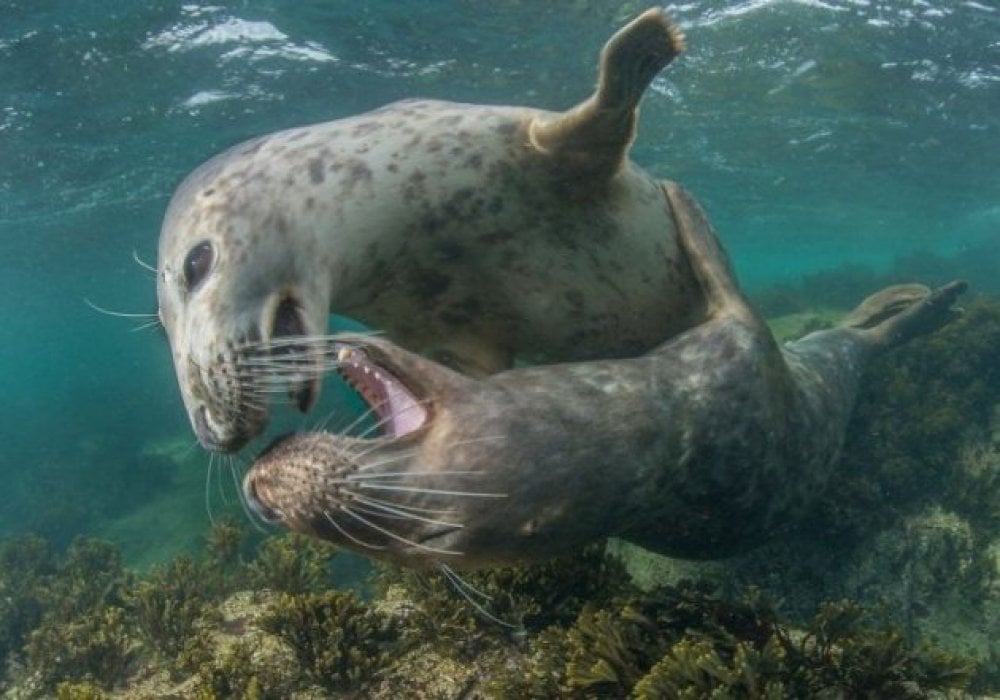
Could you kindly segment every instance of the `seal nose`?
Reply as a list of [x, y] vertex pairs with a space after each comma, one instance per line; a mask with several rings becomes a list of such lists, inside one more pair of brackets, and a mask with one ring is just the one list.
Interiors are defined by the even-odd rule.
[[244, 476], [243, 483], [243, 491], [247, 505], [254, 514], [263, 521], [269, 524], [277, 524], [280, 520], [279, 514], [265, 505], [260, 498], [258, 494], [256, 481], [252, 469]]

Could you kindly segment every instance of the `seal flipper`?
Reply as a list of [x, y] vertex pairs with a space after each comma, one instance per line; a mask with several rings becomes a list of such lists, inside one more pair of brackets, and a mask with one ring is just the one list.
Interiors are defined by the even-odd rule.
[[661, 184], [668, 201], [677, 231], [678, 242], [688, 257], [695, 277], [699, 282], [705, 297], [706, 317], [712, 319], [726, 317], [737, 318], [746, 323], [763, 327], [764, 323], [750, 305], [740, 290], [727, 254], [720, 244], [712, 227], [697, 201], [677, 183], [666, 181]]
[[903, 344], [915, 337], [933, 332], [955, 318], [960, 312], [952, 307], [955, 301], [968, 288], [965, 281], [953, 281], [933, 290], [922, 285], [908, 284], [891, 286], [868, 297], [842, 321], [839, 327], [853, 329], [874, 348], [888, 348]]
[[600, 57], [598, 83], [595, 93], [585, 101], [556, 118], [549, 120], [534, 119], [528, 126], [531, 143], [538, 150], [555, 159], [581, 179], [588, 178], [608, 179], [619, 171], [634, 138], [636, 117], [639, 101], [652, 79], [685, 48], [684, 35], [662, 9], [650, 9], [620, 30], [605, 44]]

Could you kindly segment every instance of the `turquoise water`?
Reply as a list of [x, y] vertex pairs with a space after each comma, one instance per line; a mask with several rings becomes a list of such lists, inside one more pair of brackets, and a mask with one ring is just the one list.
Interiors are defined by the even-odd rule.
[[[118, 311], [147, 313], [155, 311], [154, 279], [132, 256], [154, 263], [159, 223], [173, 187], [211, 154], [245, 138], [289, 126], [347, 116], [408, 95], [565, 109], [589, 93], [597, 51], [610, 32], [642, 7], [630, 2], [254, 2], [195, 4], [0, 0], [0, 376], [3, 382], [0, 533], [40, 531], [62, 542], [83, 531], [114, 536], [136, 562], [166, 556], [206, 526], [205, 457], [195, 445], [182, 409], [165, 340], [154, 328], [133, 332], [138, 322], [97, 314], [84, 300]], [[670, 7], [687, 32], [691, 50], [657, 80], [644, 103], [634, 158], [659, 176], [679, 180], [695, 192], [713, 219], [748, 290], [762, 296], [774, 285], [853, 265], [877, 276], [917, 269], [928, 278], [967, 275], [981, 294], [1000, 290], [1000, 6], [993, 2], [821, 0], [729, 2], [678, 3]], [[211, 484], [208, 496], [220, 510], [226, 488]]]

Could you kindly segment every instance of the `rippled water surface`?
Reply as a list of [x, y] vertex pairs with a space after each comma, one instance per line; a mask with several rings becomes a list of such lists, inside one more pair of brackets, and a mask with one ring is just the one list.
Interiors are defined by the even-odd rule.
[[[7, 500], [0, 508], [0, 530], [38, 529], [61, 538], [90, 529], [117, 534], [137, 557], [156, 540], [136, 533], [174, 527], [181, 513], [204, 525], [204, 465], [184, 418], [165, 343], [154, 329], [132, 333], [132, 322], [99, 315], [83, 299], [118, 311], [154, 312], [154, 280], [132, 257], [153, 261], [160, 219], [174, 185], [208, 156], [244, 138], [285, 127], [346, 116], [408, 96], [563, 109], [586, 96], [593, 85], [596, 54], [606, 37], [645, 5], [608, 1], [261, 2], [194, 4], [0, 0], [0, 371], [5, 395], [0, 410], [4, 439], [0, 465]], [[899, 258], [930, 260], [922, 269], [970, 276], [982, 290], [997, 292], [1000, 255], [1000, 7], [994, 1], [757, 0], [745, 2], [686, 2], [668, 6], [688, 34], [690, 50], [657, 79], [644, 103], [634, 158], [657, 175], [682, 181], [697, 194], [715, 222], [748, 289], [757, 294], [778, 283], [850, 265], [891, 273]], [[169, 491], [179, 496], [132, 526], [137, 508]]]

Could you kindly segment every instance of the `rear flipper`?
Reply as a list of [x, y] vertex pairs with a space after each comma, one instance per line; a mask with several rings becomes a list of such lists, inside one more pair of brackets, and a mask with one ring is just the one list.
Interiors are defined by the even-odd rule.
[[916, 337], [931, 333], [954, 319], [961, 312], [953, 307], [957, 299], [968, 287], [965, 281], [953, 281], [933, 290], [917, 284], [896, 285], [877, 292], [866, 299], [841, 322], [840, 326], [858, 330], [860, 336], [878, 348], [887, 348], [900, 345]]
[[529, 137], [535, 148], [558, 164], [567, 178], [598, 183], [608, 182], [621, 169], [634, 136], [637, 109], [640, 99], [653, 77], [685, 49], [684, 37], [678, 26], [660, 9], [650, 9], [619, 31], [607, 42], [601, 54], [597, 89], [592, 96], [572, 109], [552, 119], [536, 119], [529, 126]]

